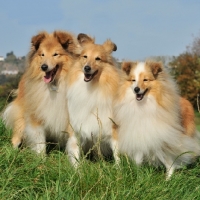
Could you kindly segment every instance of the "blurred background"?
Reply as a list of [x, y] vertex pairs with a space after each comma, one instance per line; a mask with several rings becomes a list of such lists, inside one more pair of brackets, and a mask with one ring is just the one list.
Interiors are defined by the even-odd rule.
[[166, 1], [154, 0], [149, 1], [129, 0], [91, 0], [79, 1], [53, 0], [49, 1], [45, 0], [40, 1], [38, 0], [19, 0], [15, 1], [9, 0], [4, 1], [0, 0], [0, 98], [0, 110], [2, 110], [6, 103], [12, 99], [8, 97], [12, 90], [17, 88], [18, 82], [25, 69], [25, 62], [30, 46], [31, 37], [44, 30], [50, 32], [57, 30], [65, 30], [77, 34], [82, 32], [94, 37], [97, 43], [102, 43], [109, 38], [116, 43], [118, 50], [112, 55], [120, 62], [127, 60], [135, 60], [140, 61], [148, 59], [153, 59], [158, 61], [162, 61], [165, 66], [168, 67], [179, 85], [181, 95], [187, 98], [193, 105], [196, 110], [197, 120], [199, 116], [197, 109], [197, 97], [200, 91], [200, 1], [192, 0], [189, 1], [185, 0], [178, 1], [170, 0]]

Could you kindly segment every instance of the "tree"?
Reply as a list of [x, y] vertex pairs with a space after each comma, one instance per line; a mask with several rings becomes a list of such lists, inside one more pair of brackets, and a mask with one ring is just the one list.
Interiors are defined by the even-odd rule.
[[164, 67], [168, 68], [169, 67], [169, 63], [173, 60], [173, 57], [171, 56], [152, 56], [150, 57], [149, 57], [145, 60], [154, 60], [158, 62], [163, 62], [161, 63], [165, 66]]
[[172, 73], [177, 81], [178, 84], [180, 88], [181, 94], [182, 96], [186, 98], [192, 103], [195, 108], [197, 107], [197, 95], [200, 94], [200, 60], [199, 56], [190, 52], [187, 52], [182, 54], [177, 57], [174, 57], [173, 61], [170, 64], [172, 68]]
[[197, 95], [200, 95], [200, 36], [194, 38], [193, 42], [187, 47], [186, 52], [181, 54], [177, 57], [174, 57], [172, 61], [170, 64], [172, 68], [172, 73], [175, 77], [179, 86], [181, 91], [181, 95], [185, 97], [189, 100], [190, 100], [194, 107], [197, 108]]
[[6, 54], [6, 58], [5, 61], [8, 62], [15, 62], [17, 59], [12, 50], [11, 52], [10, 52]]
[[200, 36], [195, 38], [194, 39], [192, 43], [192, 44], [187, 47], [188, 52], [190, 52], [194, 55], [200, 56]]

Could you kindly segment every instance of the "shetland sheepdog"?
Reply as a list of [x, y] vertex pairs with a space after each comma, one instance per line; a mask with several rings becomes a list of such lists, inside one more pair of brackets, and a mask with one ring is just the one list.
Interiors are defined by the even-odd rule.
[[4, 123], [13, 130], [12, 141], [13, 147], [18, 147], [23, 139], [23, 143], [38, 153], [45, 153], [46, 147], [46, 141], [54, 139], [59, 142], [61, 146], [66, 146], [66, 133], [62, 133], [67, 130], [68, 114], [66, 99], [66, 77], [69, 69], [77, 57], [81, 48], [76, 38], [70, 33], [63, 31], [54, 31], [53, 33], [41, 32], [35, 36], [32, 37], [30, 51], [27, 58], [27, 68], [20, 81], [18, 89], [18, 93], [16, 99], [8, 105], [3, 114]]
[[120, 77], [116, 65], [116, 63], [111, 55], [111, 53], [117, 49], [116, 45], [112, 41], [108, 40], [101, 45], [95, 43], [94, 39], [84, 34], [78, 34], [78, 40], [83, 49], [79, 59], [70, 70], [68, 76], [69, 76], [67, 84], [67, 95], [69, 112], [70, 122], [70, 127], [68, 132], [70, 136], [67, 145], [69, 157], [73, 165], [77, 166], [80, 155], [80, 146], [85, 154], [99, 144], [99, 152], [106, 156], [110, 154], [114, 156], [115, 161], [119, 162], [118, 153], [118, 149], [117, 136], [114, 125], [112, 120], [113, 116], [113, 101], [117, 91]]
[[118, 137], [119, 151], [127, 155], [134, 160], [137, 165], [140, 165], [144, 162], [149, 162], [150, 164], [157, 165], [163, 164], [166, 168], [167, 174], [167, 180], [172, 175], [175, 169], [194, 161], [194, 158], [200, 154], [200, 148], [199, 143], [195, 137], [189, 137], [184, 128], [182, 117], [186, 116], [181, 116], [180, 103], [180, 97], [175, 83], [161, 63], [152, 61], [145, 62], [126, 62], [122, 63], [122, 68], [127, 78], [121, 83], [115, 103], [114, 114], [114, 120], [118, 126]]

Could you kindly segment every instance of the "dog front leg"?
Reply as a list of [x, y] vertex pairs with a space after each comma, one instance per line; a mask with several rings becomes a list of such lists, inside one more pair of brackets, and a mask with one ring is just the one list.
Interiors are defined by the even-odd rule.
[[32, 149], [34, 151], [39, 154], [44, 155], [46, 154], [46, 139], [45, 132], [43, 128], [44, 127], [38, 126], [33, 126], [29, 124], [29, 125], [26, 126], [24, 134], [24, 137], [26, 145]]
[[173, 156], [167, 155], [164, 161], [163, 162], [164, 166], [165, 164], [166, 170], [166, 180], [170, 180], [172, 175], [174, 172], [176, 168], [176, 163], [174, 163], [174, 159], [171, 157]]
[[15, 148], [15, 149], [19, 147], [22, 142], [23, 138], [24, 131], [25, 125], [25, 121], [23, 117], [19, 118], [19, 119], [15, 121], [13, 131], [12, 137], [11, 141], [12, 141], [13, 148]]
[[69, 138], [67, 144], [67, 151], [69, 159], [72, 165], [76, 168], [78, 167], [78, 164], [80, 156], [80, 152], [77, 139], [75, 135], [74, 135], [70, 137]]
[[110, 141], [111, 145], [111, 148], [113, 152], [113, 156], [115, 160], [115, 162], [118, 166], [120, 163], [119, 153], [118, 142], [118, 136], [117, 129], [117, 125], [113, 125], [112, 132], [111, 143]]
[[72, 128], [70, 124], [69, 126], [68, 129], [67, 133], [68, 131], [69, 136], [66, 147], [66, 152], [68, 153], [68, 157], [71, 164], [76, 168], [77, 168], [79, 163], [78, 164], [80, 157], [80, 150], [78, 145], [78, 141]]

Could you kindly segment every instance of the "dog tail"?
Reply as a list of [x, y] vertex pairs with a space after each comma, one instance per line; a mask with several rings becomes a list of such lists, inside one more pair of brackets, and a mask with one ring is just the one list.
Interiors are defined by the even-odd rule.
[[200, 133], [197, 129], [195, 132], [195, 137], [199, 142], [200, 140]]
[[12, 102], [13, 103], [8, 104], [8, 105], [5, 109], [2, 114], [2, 118], [3, 122], [7, 128], [8, 128], [12, 129], [14, 126], [14, 124], [17, 119], [18, 117], [19, 119], [19, 114], [21, 113], [20, 110], [19, 106], [18, 106]]
[[182, 139], [182, 147], [179, 149], [181, 150], [181, 154], [178, 156], [181, 157], [177, 159], [179, 164], [189, 164], [195, 161], [196, 158], [200, 156], [200, 133], [198, 132], [197, 132], [195, 137], [184, 136]]

